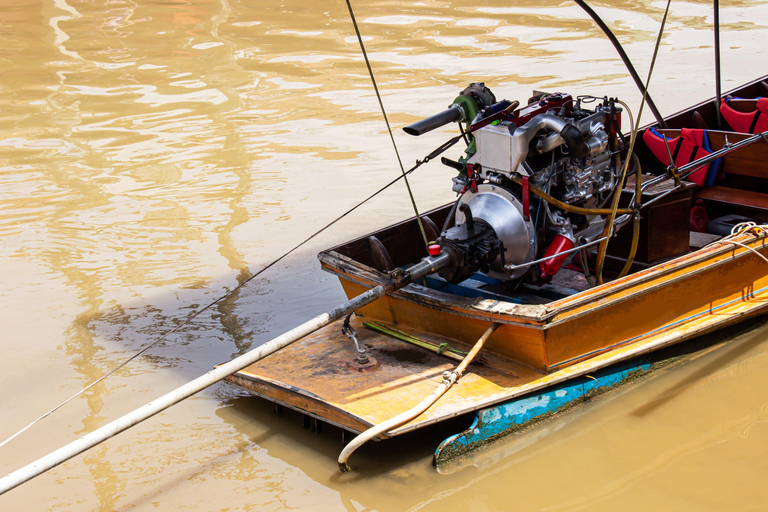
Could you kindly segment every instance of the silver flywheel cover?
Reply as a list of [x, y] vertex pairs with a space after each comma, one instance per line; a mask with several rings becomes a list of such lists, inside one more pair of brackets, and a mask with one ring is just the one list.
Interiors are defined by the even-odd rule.
[[[522, 202], [511, 193], [500, 186], [488, 184], [483, 184], [478, 186], [477, 192], [468, 191], [459, 199], [459, 204], [467, 204], [470, 208], [474, 219], [482, 219], [492, 227], [499, 239], [503, 242], [505, 253], [505, 262], [518, 265], [534, 260], [534, 251], [535, 231], [532, 222], [524, 220]], [[505, 281], [521, 277], [529, 267], [518, 269], [512, 272], [504, 271], [500, 256], [492, 264], [488, 276]], [[457, 207], [455, 221], [457, 225], [465, 222], [465, 216]]]

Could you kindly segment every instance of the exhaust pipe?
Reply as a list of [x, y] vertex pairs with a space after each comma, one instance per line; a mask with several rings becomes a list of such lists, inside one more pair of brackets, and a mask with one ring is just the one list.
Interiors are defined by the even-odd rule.
[[402, 128], [408, 135], [418, 136], [450, 123], [464, 120], [465, 116], [463, 108], [457, 102], [444, 111]]

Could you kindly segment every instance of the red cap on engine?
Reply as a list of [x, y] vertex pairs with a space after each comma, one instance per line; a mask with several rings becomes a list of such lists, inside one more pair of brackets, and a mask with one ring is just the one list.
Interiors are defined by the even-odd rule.
[[434, 256], [436, 256], [440, 254], [441, 250], [441, 246], [437, 244], [433, 244], [428, 247], [428, 251], [429, 255]]

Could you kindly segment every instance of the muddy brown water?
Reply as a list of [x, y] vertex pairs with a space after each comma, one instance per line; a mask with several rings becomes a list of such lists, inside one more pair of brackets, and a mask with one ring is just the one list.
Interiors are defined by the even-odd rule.
[[[0, 12], [0, 252], [0, 438], [8, 436], [270, 262], [400, 173], [343, 2], [276, 1], [5, 1]], [[768, 483], [768, 326], [760, 322], [712, 336], [713, 350], [575, 412], [566, 420], [493, 446], [449, 471], [437, 472], [429, 463], [438, 441], [466, 425], [460, 422], [365, 448], [353, 456], [354, 473], [339, 475], [335, 460], [341, 448], [339, 430], [311, 431], [294, 412], [276, 416], [270, 405], [225, 384], [218, 385], [0, 497], [0, 510], [19, 510], [380, 510], [764, 510]], [[641, 99], [609, 44], [577, 6], [566, 1], [408, 2], [396, 1], [356, 2], [358, 19], [406, 167], [453, 134], [447, 128], [415, 139], [400, 132], [402, 126], [443, 109], [471, 81], [485, 81], [500, 98], [525, 100], [532, 89], [619, 96], [636, 110]], [[321, 272], [314, 255], [323, 248], [412, 214], [403, 185], [384, 193], [136, 361], [0, 449], [0, 474], [16, 469], [343, 300], [335, 279]], [[674, 2], [650, 92], [666, 115], [714, 93], [710, 2]], [[768, 2], [722, 2], [724, 90], [765, 73]], [[664, 2], [614, 1], [595, 4], [645, 76]], [[450, 169], [433, 163], [415, 172], [410, 183], [422, 211], [451, 200]]]

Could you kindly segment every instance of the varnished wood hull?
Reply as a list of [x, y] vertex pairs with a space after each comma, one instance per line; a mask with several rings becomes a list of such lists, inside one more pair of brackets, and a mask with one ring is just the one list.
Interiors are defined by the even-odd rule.
[[[768, 311], [768, 264], [761, 256], [768, 258], [767, 233], [756, 231], [664, 261], [603, 285], [556, 299], [537, 303], [485, 296], [461, 296], [421, 284], [409, 285], [362, 308], [352, 323], [379, 366], [360, 372], [351, 364], [356, 354], [353, 343], [344, 336], [338, 322], [230, 377], [230, 381], [266, 398], [354, 432], [360, 432], [414, 406], [439, 384], [442, 372], [454, 368], [455, 361], [366, 329], [361, 322], [376, 321], [402, 329], [438, 344], [443, 342], [467, 350], [494, 321], [502, 324], [483, 348], [483, 364], [473, 365], [450, 393], [425, 413], [409, 423], [382, 435], [388, 437], [514, 399], [742, 321]], [[400, 266], [418, 261], [425, 254], [414, 218], [320, 253], [322, 268], [337, 274], [348, 297], [353, 297], [390, 279], [386, 266]], [[450, 208], [446, 206], [424, 214], [432, 231], [443, 224]], [[671, 117], [670, 125], [683, 123], [693, 109]], [[711, 107], [706, 103], [694, 107], [706, 112]], [[758, 87], [757, 82], [743, 87], [744, 92]]]

